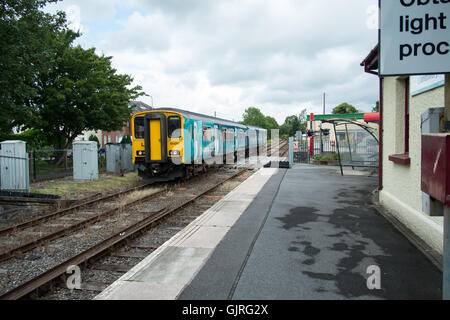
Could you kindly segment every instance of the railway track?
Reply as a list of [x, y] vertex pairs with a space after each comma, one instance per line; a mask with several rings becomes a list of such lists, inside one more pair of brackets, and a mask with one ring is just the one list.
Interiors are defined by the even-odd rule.
[[[56, 211], [46, 215], [2, 230], [0, 230], [0, 262], [7, 260], [35, 248], [48, 242], [68, 235], [87, 226], [95, 223], [119, 211], [125, 205], [131, 205], [144, 200], [148, 197], [153, 196], [156, 192], [143, 192], [142, 196], [125, 203], [122, 203], [127, 196], [144, 190], [151, 185], [147, 183], [140, 186], [132, 188], [96, 199], [65, 209]], [[162, 190], [157, 191], [162, 193]]]
[[[41, 294], [52, 286], [61, 287], [61, 277], [65, 276], [68, 266], [85, 266], [84, 271], [91, 273], [82, 277], [88, 281], [83, 282], [82, 290], [77, 290], [89, 298], [95, 293], [102, 290], [122, 274], [127, 271], [142, 259], [225, 195], [229, 190], [218, 190], [227, 182], [232, 180], [240, 182], [248, 168], [239, 170], [223, 169], [173, 187], [168, 190], [161, 191], [144, 200], [140, 199], [140, 203], [132, 208], [128, 207], [123, 208], [123, 212], [116, 213], [116, 217], [110, 217], [91, 226], [91, 230], [87, 230], [76, 232], [70, 236], [52, 242], [53, 248], [59, 245], [64, 252], [63, 256], [49, 264], [40, 267], [41, 271], [31, 277], [24, 277], [18, 286], [13, 287], [3, 294], [0, 299], [16, 299], [27, 297], [32, 293], [45, 299]], [[29, 262], [29, 255], [23, 257], [12, 259], [10, 267], [18, 269], [20, 265], [27, 266]], [[52, 255], [52, 246], [48, 245], [40, 250], [32, 250], [32, 254]], [[168, 220], [168, 227], [151, 228], [165, 220], [170, 219], [176, 213], [175, 222]], [[112, 273], [109, 275], [101, 277], [102, 281], [95, 280], [95, 271]], [[77, 250], [70, 250], [70, 241], [76, 244]], [[64, 287], [60, 290], [72, 292]], [[55, 298], [49, 294], [48, 299]]]
[[273, 146], [271, 144], [267, 146], [267, 155], [270, 156], [271, 156], [272, 151], [278, 151], [279, 156], [281, 157], [286, 156], [289, 148], [289, 145], [288, 140], [284, 139], [279, 141], [277, 145]]

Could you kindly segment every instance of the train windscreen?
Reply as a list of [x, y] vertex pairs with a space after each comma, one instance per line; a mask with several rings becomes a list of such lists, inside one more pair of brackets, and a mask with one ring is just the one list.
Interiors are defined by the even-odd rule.
[[168, 119], [168, 137], [171, 139], [177, 139], [181, 137], [181, 118], [178, 116], [169, 116]]
[[136, 139], [144, 139], [144, 117], [136, 117], [134, 121], [134, 127], [135, 131], [134, 134]]

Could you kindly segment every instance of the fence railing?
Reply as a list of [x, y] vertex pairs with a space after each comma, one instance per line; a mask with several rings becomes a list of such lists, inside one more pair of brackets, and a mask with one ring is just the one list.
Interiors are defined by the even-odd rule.
[[307, 163], [312, 163], [312, 160], [316, 159], [325, 158], [329, 160], [335, 159], [340, 161], [343, 166], [362, 167], [378, 167], [379, 158], [378, 153], [379, 148], [378, 143], [373, 137], [360, 131], [356, 136], [354, 132], [349, 135], [346, 133], [338, 136], [338, 140], [323, 139], [321, 142], [318, 136], [314, 137], [312, 152], [310, 151], [309, 139], [298, 142], [298, 151], [294, 153], [294, 162]]
[[[73, 175], [73, 153], [71, 149], [67, 149], [61, 150], [54, 149], [50, 150], [35, 150], [30, 152], [30, 180], [34, 182], [39, 181], [68, 177]], [[104, 152], [99, 154], [98, 159], [98, 167], [100, 172], [104, 172], [106, 169], [106, 156]]]

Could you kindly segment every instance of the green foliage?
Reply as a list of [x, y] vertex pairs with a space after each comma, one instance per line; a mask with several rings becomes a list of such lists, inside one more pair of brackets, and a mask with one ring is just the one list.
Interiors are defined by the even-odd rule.
[[291, 137], [295, 136], [296, 132], [300, 131], [304, 133], [306, 132], [307, 122], [306, 109], [303, 109], [298, 116], [294, 115], [290, 116], [288, 116], [283, 124], [280, 128], [280, 136], [285, 137]]
[[91, 134], [88, 139], [88, 141], [96, 141], [97, 143], [97, 148], [101, 147], [100, 146], [100, 143], [98, 137], [92, 134]]
[[379, 112], [379, 101], [377, 101], [375, 106], [373, 107], [372, 112], [377, 113]]
[[32, 127], [42, 129], [46, 134], [48, 141], [62, 149], [66, 148], [76, 137], [86, 130], [99, 130], [112, 131], [119, 130], [130, 117], [132, 110], [128, 102], [143, 94], [139, 92], [142, 87], [127, 88], [132, 82], [132, 78], [127, 75], [116, 74], [116, 70], [111, 67], [111, 57], [97, 56], [94, 48], [86, 50], [79, 46], [75, 47], [70, 46], [70, 37], [65, 33], [61, 33], [57, 39], [55, 46], [60, 55], [56, 61], [54, 67], [41, 74], [39, 80], [40, 89], [39, 96], [34, 107], [33, 117], [30, 122]]
[[339, 159], [339, 155], [336, 153], [328, 154], [330, 153], [324, 153], [324, 154], [317, 156], [313, 159], [320, 161], [329, 161], [334, 160], [338, 161]]
[[123, 135], [123, 139], [122, 137], [121, 143], [126, 144], [131, 144], [132, 142], [131, 136], [128, 134], [124, 136]]
[[249, 125], [263, 128], [267, 130], [269, 140], [271, 137], [271, 130], [274, 129], [279, 129], [279, 126], [276, 120], [272, 117], [268, 116], [264, 116], [264, 115], [258, 108], [254, 107], [250, 107], [245, 110], [245, 112], [242, 119], [244, 119], [242, 123], [246, 125]]
[[0, 141], [11, 140], [18, 140], [25, 141], [26, 143], [27, 150], [34, 150], [43, 148], [45, 145], [45, 135], [39, 130], [35, 129], [31, 129], [23, 132], [19, 134], [8, 134], [0, 135]]
[[250, 107], [245, 110], [245, 112], [243, 116], [243, 124], [248, 125], [264, 128], [266, 127], [266, 118], [258, 108], [254, 107]]
[[302, 133], [306, 133], [307, 127], [307, 113], [306, 115], [307, 110], [305, 109], [303, 109], [299, 115], [298, 120], [299, 118], [299, 127], [297, 131], [301, 131]]
[[358, 110], [353, 106], [345, 102], [335, 107], [332, 111], [333, 114], [349, 114], [358, 113]]
[[32, 101], [37, 95], [37, 76], [41, 70], [45, 70], [51, 67], [54, 56], [52, 51], [48, 49], [48, 42], [54, 32], [58, 32], [66, 28], [65, 14], [61, 12], [55, 15], [47, 14], [40, 10], [48, 3], [58, 1], [56, 0], [0, 0], [0, 37], [1, 41], [0, 52], [0, 134], [9, 134], [15, 126], [24, 125], [30, 116]]
[[39, 130], [45, 137], [45, 144], [51, 145], [60, 149], [67, 148], [77, 136], [85, 130], [99, 130], [113, 131], [121, 128], [133, 112], [127, 103], [143, 94], [140, 87], [129, 88], [133, 79], [127, 75], [117, 74], [111, 65], [111, 57], [99, 56], [95, 54], [95, 49], [86, 50], [80, 47], [73, 47], [72, 42], [81, 35], [68, 29], [65, 14], [59, 11], [55, 16], [41, 11], [46, 4], [57, 0], [0, 0], [0, 135], [9, 135], [14, 127]]

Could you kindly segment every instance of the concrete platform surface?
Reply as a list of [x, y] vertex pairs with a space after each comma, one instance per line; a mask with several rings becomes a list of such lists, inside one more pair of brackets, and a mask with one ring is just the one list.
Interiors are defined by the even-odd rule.
[[225, 236], [197, 275], [177, 298], [184, 300], [211, 299], [291, 300], [302, 299], [442, 299], [442, 275], [436, 267], [371, 206], [371, 193], [377, 186], [377, 178], [358, 176], [342, 176], [333, 168], [304, 165], [296, 165], [291, 169], [278, 171], [270, 179], [241, 217]]
[[146, 258], [98, 295], [95, 299], [100, 300], [106, 299], [119, 300], [131, 299], [136, 300], [174, 300], [182, 290], [192, 279], [205, 263], [215, 248], [273, 175], [279, 171], [275, 168], [268, 168], [259, 170], [221, 200]]
[[361, 176], [342, 176], [333, 168], [297, 164], [291, 169], [264, 168], [260, 170], [174, 237], [163, 245], [99, 295], [95, 299], [127, 299], [234, 300], [249, 299], [253, 300], [344, 299], [442, 299], [442, 275], [436, 267], [371, 206], [371, 193], [377, 186], [378, 178]]

